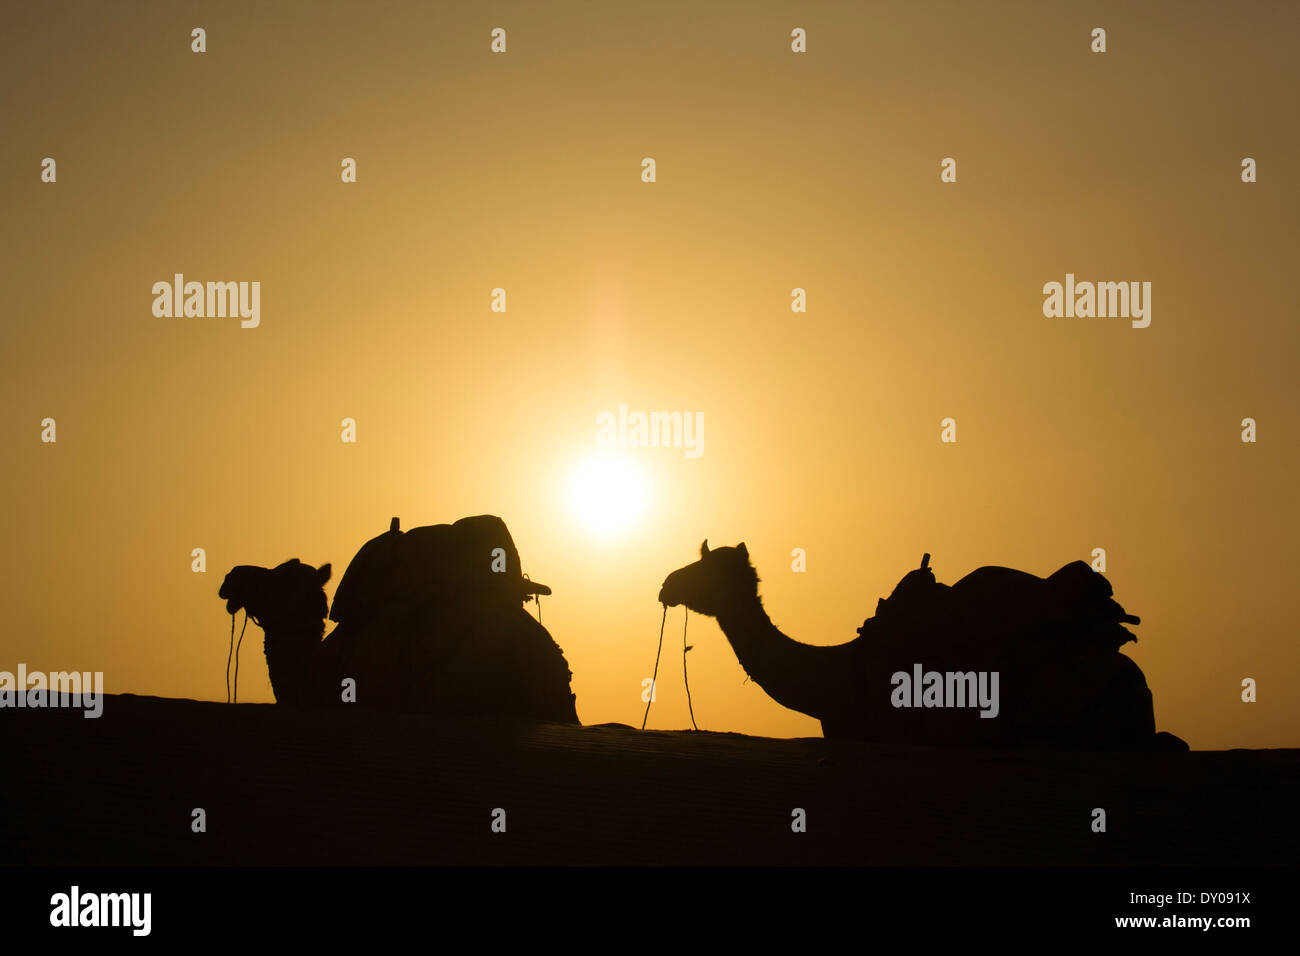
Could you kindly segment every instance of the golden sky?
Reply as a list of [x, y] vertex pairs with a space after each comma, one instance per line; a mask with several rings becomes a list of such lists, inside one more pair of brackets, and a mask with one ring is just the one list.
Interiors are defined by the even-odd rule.
[[[222, 700], [229, 622], [215, 591], [233, 564], [334, 563], [334, 584], [356, 549], [399, 515], [405, 528], [489, 512], [506, 518], [530, 575], [554, 588], [542, 618], [568, 657], [581, 720], [640, 724], [641, 684], [653, 665], [663, 576], [696, 558], [699, 544], [748, 544], [772, 619], [796, 640], [845, 642], [924, 551], [948, 584], [983, 564], [1009, 565], [1044, 575], [1103, 546], [1118, 600], [1144, 620], [1130, 646], [1155, 695], [1157, 724], [1200, 748], [1297, 746], [1297, 417], [1295, 304], [1300, 6], [1282, 3], [1040, 4], [168, 3], [7, 5], [2, 19], [0, 184], [6, 317], [2, 326], [4, 668], [103, 670], [107, 690]], [[705, 453], [643, 448], [626, 453], [649, 489], [644, 515], [620, 535], [593, 536], [569, 505], [569, 479], [596, 449], [595, 415], [618, 408], [702, 412]], [[779, 707], [746, 678], [714, 622], [691, 617], [691, 687], [701, 728], [783, 736], [818, 734], [817, 722]], [[179, 272], [196, 281], [260, 281], [262, 322], [153, 316], [151, 286]], [[1151, 281], [1152, 320], [1044, 318], [1042, 285], [1069, 274], [1092, 281]], [[652, 727], [689, 726], [681, 679], [681, 608], [670, 615]], [[240, 699], [271, 700], [259, 633], [248, 629]], [[1257, 159], [1258, 183], [1241, 183], [1241, 158]], [[958, 182], [939, 182], [942, 158], [957, 159]], [[807, 29], [808, 53], [790, 52], [792, 28]], [[1242, 678], [1258, 681], [1258, 703], [1240, 702]], [[342, 158], [357, 159], [358, 182], [340, 182]], [[57, 443], [40, 442], [42, 418], [57, 419]], [[358, 442], [340, 442], [342, 418], [357, 420]], [[207, 549], [207, 574], [189, 570], [194, 547]], [[957, 420], [957, 443], [939, 442], [943, 418]], [[507, 53], [488, 51], [496, 26], [507, 29]], [[40, 182], [42, 158], [57, 160], [57, 183]], [[1258, 421], [1258, 442], [1240, 441], [1242, 418]], [[207, 53], [190, 52], [193, 27], [207, 30]], [[657, 182], [641, 182], [641, 158], [657, 160]], [[791, 549], [807, 550], [807, 573], [791, 572]], [[790, 311], [794, 287], [807, 289], [808, 312]], [[1089, 51], [1096, 26], [1107, 29], [1107, 53]], [[508, 312], [488, 308], [496, 287], [507, 289]]]

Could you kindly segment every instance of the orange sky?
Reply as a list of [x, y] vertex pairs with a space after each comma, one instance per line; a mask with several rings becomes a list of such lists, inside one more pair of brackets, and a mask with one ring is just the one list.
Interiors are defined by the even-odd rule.
[[[1155, 692], [1157, 723], [1199, 748], [1297, 746], [1295, 594], [1297, 428], [1295, 295], [1300, 7], [1172, 3], [1143, 5], [967, 4], [546, 4], [32, 4], [4, 13], [0, 196], [7, 319], [0, 325], [6, 617], [0, 668], [104, 670], [107, 691], [222, 699], [229, 621], [215, 592], [230, 565], [333, 561], [336, 581], [355, 550], [398, 514], [407, 528], [489, 511], [506, 518], [530, 575], [554, 588], [542, 617], [570, 661], [582, 721], [640, 723], [642, 680], [653, 666], [662, 578], [711, 544], [748, 543], [775, 623], [810, 644], [843, 642], [926, 550], [943, 582], [990, 563], [1046, 574], [1103, 546], [1118, 600], [1144, 620], [1129, 648]], [[629, 452], [651, 491], [644, 519], [621, 535], [597, 539], [576, 522], [565, 487], [596, 445], [595, 415], [619, 407], [704, 413], [704, 455], [652, 448]], [[702, 728], [784, 736], [818, 733], [816, 721], [782, 709], [746, 678], [713, 621], [691, 617], [691, 689]], [[151, 286], [179, 272], [197, 280], [260, 280], [262, 324], [153, 316]], [[1042, 285], [1077, 278], [1153, 283], [1153, 323], [1043, 317]], [[671, 612], [652, 727], [686, 727], [679, 610]], [[271, 700], [259, 635], [249, 628], [240, 699]], [[493, 26], [508, 30], [508, 53], [488, 52]], [[1108, 53], [1089, 52], [1092, 27], [1108, 29]], [[790, 53], [792, 27], [808, 30], [808, 54]], [[341, 158], [357, 158], [358, 183], [340, 183]], [[958, 183], [939, 183], [944, 156], [958, 159]], [[1258, 160], [1259, 182], [1239, 181], [1243, 156]], [[957, 419], [957, 444], [938, 441], [942, 418]], [[1240, 702], [1241, 678], [1258, 680], [1258, 703]], [[208, 53], [190, 52], [192, 27], [207, 29]], [[807, 289], [808, 313], [790, 312], [792, 288]], [[190, 572], [192, 548], [207, 549], [208, 573]], [[358, 421], [356, 445], [339, 441], [344, 416]], [[658, 182], [640, 182], [642, 157], [656, 158]], [[39, 181], [43, 157], [57, 159], [57, 183]], [[1245, 416], [1258, 421], [1258, 443], [1239, 441]], [[57, 419], [57, 444], [39, 441], [44, 417]], [[494, 287], [508, 290], [508, 312], [489, 311]], [[807, 574], [789, 569], [794, 547], [808, 552]]]

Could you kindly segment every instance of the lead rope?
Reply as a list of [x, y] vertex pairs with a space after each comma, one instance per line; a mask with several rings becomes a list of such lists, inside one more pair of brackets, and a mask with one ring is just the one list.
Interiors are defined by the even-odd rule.
[[683, 634], [683, 673], [685, 686], [688, 702], [688, 706], [694, 730], [698, 731], [699, 729], [693, 714], [693, 709], [689, 687], [689, 681], [687, 669], [687, 661], [686, 654], [693, 648], [686, 644], [687, 623], [689, 615], [689, 611], [684, 605]]
[[236, 613], [231, 614], [232, 622], [230, 644], [226, 672], [227, 703], [232, 703], [230, 673], [230, 665], [232, 656], [235, 664], [234, 695], [234, 702], [237, 702], [237, 690], [239, 659], [239, 650], [242, 646], [242, 642], [248, 621], [247, 609], [245, 609], [245, 620], [240, 632], [238, 645], [235, 644], [234, 631]]
[[233, 611], [231, 614], [232, 621], [225, 682], [227, 693], [227, 704], [231, 703], [230, 667], [233, 655], [235, 641], [234, 636], [235, 619], [236, 615]]
[[663, 617], [661, 621], [661, 627], [659, 637], [659, 642], [649, 695], [647, 699], [647, 705], [641, 728], [643, 731], [645, 728], [650, 706], [654, 699], [660, 655], [662, 649], [663, 635], [666, 622], [667, 606], [668, 605], [664, 604]]
[[[534, 592], [531, 599], [537, 603], [537, 620], [540, 625], [542, 622], [540, 603], [540, 593]], [[522, 573], [523, 579], [531, 584], [531, 579], [527, 573]]]
[[242, 642], [248, 621], [248, 611], [245, 607], [245, 619], [240, 631], [240, 635], [239, 640], [236, 646], [235, 655], [234, 690], [234, 702], [237, 703], [239, 663], [240, 651], [242, 647]]
[[[667, 606], [665, 603], [661, 626], [654, 670], [651, 682], [650, 694], [647, 700], [647, 705], [641, 728], [645, 729], [651, 704], [654, 700], [657, 683], [657, 674], [662, 648], [663, 638], [666, 622]], [[693, 727], [697, 732], [699, 729], [694, 717], [689, 688], [689, 682], [686, 661], [686, 654], [693, 648], [686, 644], [686, 626], [690, 611], [686, 610], [684, 618], [683, 631], [683, 671], [687, 697]]]

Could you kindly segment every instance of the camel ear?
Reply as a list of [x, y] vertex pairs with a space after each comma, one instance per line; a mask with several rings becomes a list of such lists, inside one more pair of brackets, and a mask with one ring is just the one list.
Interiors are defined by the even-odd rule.
[[322, 587], [329, 581], [331, 574], [331, 563], [326, 563], [319, 568], [317, 573], [319, 583]]
[[743, 557], [748, 558], [748, 552], [746, 544], [743, 542], [737, 545], [737, 550]]
[[707, 557], [710, 552], [707, 541], [705, 538], [702, 544], [700, 553], [702, 558]]

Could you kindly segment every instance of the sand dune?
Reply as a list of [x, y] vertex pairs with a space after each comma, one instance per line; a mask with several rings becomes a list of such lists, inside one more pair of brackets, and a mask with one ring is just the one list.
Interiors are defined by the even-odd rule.
[[[0, 710], [6, 775], [2, 861], [59, 864], [929, 864], [1295, 864], [1300, 858], [1294, 815], [1300, 793], [1300, 750], [1128, 754], [948, 751], [762, 738], [727, 733], [639, 731], [625, 726], [538, 726], [344, 710], [303, 712], [270, 705], [233, 705], [122, 695], [107, 697], [103, 717], [89, 721], [73, 710]], [[1107, 810], [1107, 833], [1093, 833], [1090, 826], [1095, 806]], [[191, 833], [191, 810], [206, 810], [207, 833]], [[793, 808], [807, 811], [807, 833], [791, 832]], [[491, 832], [493, 809], [506, 811], [506, 833]]]

